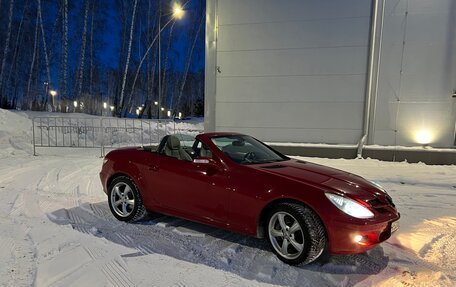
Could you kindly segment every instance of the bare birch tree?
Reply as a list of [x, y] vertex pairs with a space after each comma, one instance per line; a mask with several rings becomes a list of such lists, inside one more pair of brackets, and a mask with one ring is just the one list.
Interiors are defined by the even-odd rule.
[[90, 5], [89, 0], [86, 0], [85, 10], [84, 17], [83, 32], [82, 37], [81, 50], [78, 75], [78, 82], [77, 80], [78, 85], [76, 95], [77, 98], [80, 98], [82, 94], [82, 88], [84, 76], [85, 60], [85, 55], [87, 39], [87, 22], [88, 18], [89, 6]]
[[37, 0], [38, 8], [38, 14], [37, 16], [39, 19], [41, 31], [43, 45], [43, 49], [45, 60], [46, 71], [47, 81], [48, 84], [45, 86], [47, 87], [45, 93], [46, 93], [45, 97], [46, 99], [45, 103], [47, 103], [48, 95], [48, 88], [51, 82], [50, 68], [50, 64], [48, 56], [47, 43], [45, 35], [45, 32], [42, 17], [41, 0]]
[[2, 63], [0, 69], [0, 105], [3, 101], [3, 94], [2, 90], [3, 86], [3, 78], [6, 61], [8, 55], [10, 42], [12, 25], [13, 12], [14, 4], [14, 0], [10, 0], [9, 10], [9, 14], [7, 32], [7, 36], [5, 40], [5, 45], [3, 53]]
[[28, 81], [26, 94], [27, 104], [28, 106], [30, 103], [31, 97], [30, 92], [33, 75], [33, 69], [34, 69], [37, 52], [38, 37], [39, 19], [37, 14], [36, 21], [34, 39], [34, 44], [32, 60], [31, 62], [29, 76]]
[[61, 91], [60, 91], [62, 99], [66, 99], [68, 95], [68, 56], [69, 50], [68, 52], [69, 47], [68, 42], [68, 0], [63, 0], [62, 15], [62, 62], [61, 69], [62, 79]]
[[190, 49], [185, 68], [178, 95], [177, 101], [175, 107], [174, 105], [174, 110], [179, 107], [182, 95], [186, 82], [190, 66], [192, 62], [191, 60], [192, 58], [193, 52], [195, 48], [197, 42], [198, 36], [203, 25], [205, 18], [206, 17], [202, 16], [199, 24], [197, 32], [195, 34], [192, 45]]
[[120, 99], [120, 105], [118, 113], [121, 115], [124, 104], [124, 97], [126, 82], [131, 54], [132, 43], [134, 30], [136, 12], [137, 4], [138, 0], [135, 0], [132, 14], [132, 18], [131, 22], [130, 31], [129, 41], [127, 55], [123, 77], [121, 90]]

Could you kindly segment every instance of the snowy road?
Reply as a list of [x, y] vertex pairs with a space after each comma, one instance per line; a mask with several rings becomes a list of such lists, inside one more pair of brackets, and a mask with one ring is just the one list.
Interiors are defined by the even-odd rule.
[[326, 262], [319, 262], [303, 267], [291, 267], [280, 262], [268, 249], [266, 242], [166, 216], [154, 215], [140, 223], [128, 224], [119, 222], [111, 215], [98, 176], [102, 161], [94, 154], [82, 154], [62, 153], [58, 156], [29, 156], [26, 134], [17, 131], [27, 129], [27, 123], [23, 117], [0, 110], [0, 191], [2, 197], [0, 207], [0, 286], [236, 286], [265, 286], [269, 284], [285, 286], [456, 286], [456, 167], [400, 163], [389, 163], [372, 160], [341, 160], [313, 159], [309, 160], [353, 172], [382, 183], [390, 192], [402, 215], [400, 229], [391, 239], [365, 254], [332, 257]]

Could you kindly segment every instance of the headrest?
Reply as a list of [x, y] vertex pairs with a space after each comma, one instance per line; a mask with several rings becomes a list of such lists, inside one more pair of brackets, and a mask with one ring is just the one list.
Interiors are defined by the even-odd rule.
[[178, 138], [174, 136], [170, 135], [167, 140], [166, 144], [169, 149], [174, 150], [178, 150], [180, 147], [180, 142]]
[[243, 146], [245, 145], [245, 141], [240, 139], [238, 140], [236, 140], [232, 142], [233, 147], [234, 146], [239, 146], [237, 147]]

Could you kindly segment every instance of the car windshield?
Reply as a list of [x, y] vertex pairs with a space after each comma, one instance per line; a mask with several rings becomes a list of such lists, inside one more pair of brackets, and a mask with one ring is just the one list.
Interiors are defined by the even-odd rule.
[[212, 142], [225, 154], [236, 163], [243, 164], [251, 164], [268, 163], [288, 160], [288, 158], [276, 152], [261, 142], [249, 136], [243, 135], [230, 135], [228, 136], [217, 136], [211, 138]]

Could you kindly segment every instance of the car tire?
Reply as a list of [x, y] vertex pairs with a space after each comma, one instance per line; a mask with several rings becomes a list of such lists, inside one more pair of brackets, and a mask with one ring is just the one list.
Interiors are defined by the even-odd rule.
[[327, 241], [325, 229], [319, 217], [309, 208], [303, 205], [292, 203], [281, 203], [273, 207], [266, 223], [266, 232], [268, 241], [273, 251], [281, 261], [291, 265], [302, 265], [310, 263], [314, 261], [323, 253]]
[[126, 176], [119, 176], [114, 179], [111, 183], [108, 188], [108, 201], [110, 209], [112, 213], [117, 219], [121, 221], [132, 222], [138, 221], [144, 218], [147, 213], [142, 200], [139, 190], [133, 180]]

